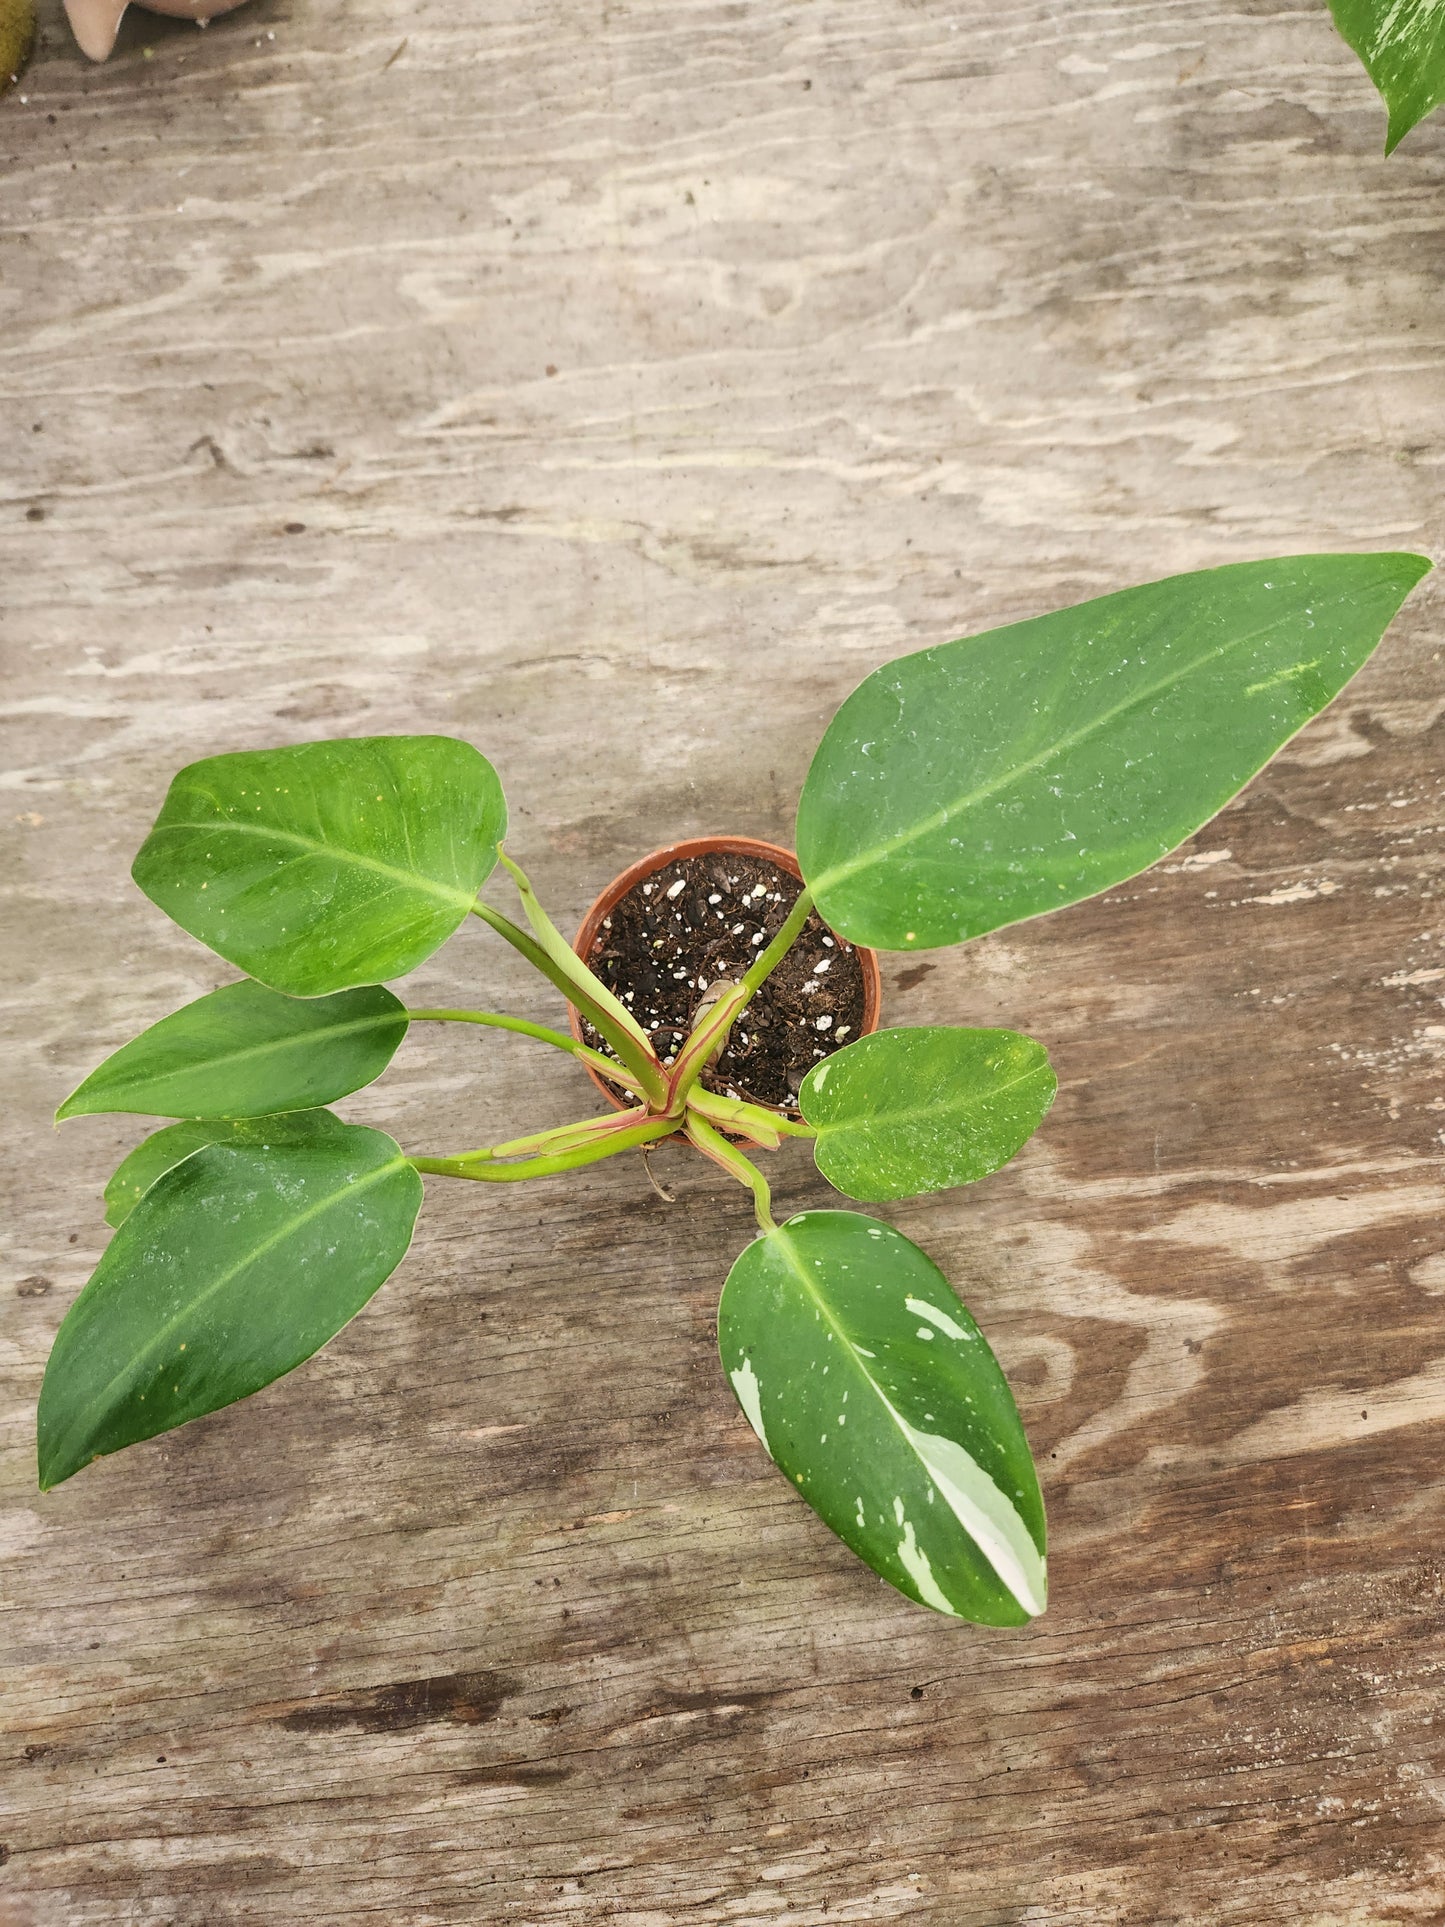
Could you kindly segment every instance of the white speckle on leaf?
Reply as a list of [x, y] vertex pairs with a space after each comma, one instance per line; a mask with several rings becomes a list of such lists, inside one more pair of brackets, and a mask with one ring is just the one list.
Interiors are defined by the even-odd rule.
[[931, 1303], [910, 1296], [905, 1299], [906, 1308], [916, 1316], [923, 1318], [946, 1335], [956, 1340], [970, 1342], [971, 1334], [954, 1319]]

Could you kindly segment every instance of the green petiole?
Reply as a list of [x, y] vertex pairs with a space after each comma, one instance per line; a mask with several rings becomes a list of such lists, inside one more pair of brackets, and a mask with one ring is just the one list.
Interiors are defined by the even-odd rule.
[[778, 1228], [771, 1214], [771, 1193], [765, 1177], [737, 1147], [731, 1144], [703, 1118], [692, 1112], [687, 1118], [685, 1133], [689, 1140], [700, 1152], [729, 1173], [752, 1192], [757, 1221], [762, 1232], [775, 1232]]
[[629, 1018], [627, 1027], [616, 1021], [592, 992], [603, 988], [575, 955], [569, 952], [570, 964], [552, 956], [540, 942], [490, 905], [477, 901], [471, 912], [489, 925], [556, 986], [589, 1020], [615, 1051], [623, 1064], [635, 1074], [639, 1088], [650, 1101], [662, 1106], [667, 1100], [667, 1080], [650, 1044], [633, 1035], [634, 1021]]
[[501, 1014], [457, 1009], [407, 1010], [409, 1021], [456, 1022], [503, 1029], [537, 1039], [571, 1054], [614, 1082], [644, 1095], [641, 1079], [630, 1069], [579, 1042], [568, 1034], [530, 1021]]
[[810, 1125], [790, 1119], [775, 1112], [745, 1101], [718, 1095], [698, 1084], [688, 1093], [687, 1108], [719, 1129], [748, 1135], [758, 1147], [771, 1150], [779, 1148], [783, 1137], [791, 1136], [811, 1138], [817, 1135]]
[[[677, 1121], [633, 1111], [587, 1121], [587, 1125], [573, 1125], [501, 1145], [449, 1157], [412, 1156], [407, 1161], [419, 1172], [489, 1182], [516, 1182], [575, 1169], [672, 1134], [678, 1127]], [[536, 1151], [543, 1146], [551, 1146], [541, 1154], [504, 1162], [504, 1155], [528, 1149]]]
[[499, 845], [498, 859], [512, 877], [517, 889], [527, 921], [545, 954], [641, 1047], [651, 1052], [651, 1040], [631, 1012], [595, 975], [568, 944], [541, 906], [525, 873]]

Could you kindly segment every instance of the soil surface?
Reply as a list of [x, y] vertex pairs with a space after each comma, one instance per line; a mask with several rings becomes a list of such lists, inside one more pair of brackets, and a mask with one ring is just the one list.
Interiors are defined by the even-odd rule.
[[[712, 989], [738, 980], [785, 919], [802, 888], [798, 880], [766, 858], [718, 853], [675, 860], [632, 887], [605, 919], [586, 960], [592, 970], [635, 1014], [665, 1062], [671, 1061]], [[708, 1089], [795, 1113], [798, 1088], [811, 1066], [861, 1034], [864, 1011], [863, 971], [854, 946], [833, 935], [815, 911], [791, 949], [736, 1022], [725, 1049], [700, 1080]], [[609, 1049], [584, 1018], [585, 1039], [603, 1052]]]

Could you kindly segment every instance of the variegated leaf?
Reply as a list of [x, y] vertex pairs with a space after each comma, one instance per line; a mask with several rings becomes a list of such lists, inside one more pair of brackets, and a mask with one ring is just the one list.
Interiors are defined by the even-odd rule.
[[1044, 1512], [1031, 1456], [1008, 1385], [981, 1332], [932, 1261], [900, 1233], [856, 1213], [822, 1211], [802, 1213], [747, 1247], [728, 1275], [719, 1310], [719, 1342], [724, 1368], [749, 1422], [775, 1462], [824, 1521], [881, 1576], [918, 1603], [955, 1617], [995, 1625], [1020, 1625], [1043, 1610], [1046, 1598]]

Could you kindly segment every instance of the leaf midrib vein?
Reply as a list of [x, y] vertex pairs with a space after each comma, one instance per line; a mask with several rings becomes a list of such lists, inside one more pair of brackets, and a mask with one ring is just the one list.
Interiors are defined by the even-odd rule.
[[[785, 1226], [779, 1228], [786, 1261], [806, 1293], [845, 1346], [862, 1379], [885, 1409], [911, 1459], [931, 1485], [935, 1484], [932, 1472], [904, 1429], [904, 1422], [891, 1401], [869, 1374], [851, 1338], [834, 1316], [796, 1255]], [[1010, 1590], [983, 1547], [954, 1514], [959, 1529], [979, 1553], [1006, 1591]], [[964, 1447], [959, 1447], [983, 1475], [990, 1478], [990, 1474]]]
[[[1186, 664], [1175, 673], [1106, 710], [1073, 732], [951, 803], [942, 805], [918, 824], [901, 831], [812, 879], [815, 897], [884, 860], [917, 841], [948, 825], [955, 817], [1027, 778], [1048, 762], [1072, 752], [1094, 734], [1130, 710], [1157, 697], [1211, 663], [1262, 638], [1295, 618], [1288, 612], [1256, 630], [1228, 640]], [[1363, 590], [1333, 598], [1336, 608], [1358, 601]]]
[[[173, 1334], [240, 1274], [266, 1256], [276, 1246], [347, 1197], [353, 1198], [396, 1170], [407, 1167], [408, 1161], [399, 1151], [396, 1157], [360, 1178], [347, 1178], [336, 1190], [284, 1224], [241, 1257], [170, 1318], [86, 1404], [82, 1412], [67, 1429], [60, 1443], [67, 1443], [105, 1402], [117, 1386], [136, 1373], [137, 1367], [156, 1353]], [[231, 1146], [202, 1146], [191, 1157], [202, 1155], [207, 1150], [218, 1149], [230, 1155]], [[53, 1457], [63, 1460], [64, 1456], [58, 1449]]]
[[[95, 1088], [103, 1094], [116, 1095], [131, 1094], [150, 1085], [164, 1085], [174, 1080], [194, 1076], [218, 1066], [230, 1067], [274, 1052], [314, 1046], [320, 1041], [330, 1041], [370, 1029], [400, 1022], [404, 1033], [407, 1020], [400, 1011], [369, 1016], [276, 1038], [208, 1058], [191, 1065], [149, 1074], [135, 1073], [122, 1077], [113, 1085], [98, 1084]], [[204, 1112], [196, 1116], [225, 1116], [218, 1112]], [[92, 1076], [99, 1079], [104, 1069], [103, 1065]], [[160, 1113], [182, 1117], [189, 1114]], [[83, 1084], [74, 1095], [85, 1089]]]
[[898, 1124], [909, 1124], [972, 1109], [984, 1108], [1009, 1091], [1050, 1071], [1052, 1067], [1046, 1061], [1006, 1081], [993, 1086], [985, 1096], [969, 1101], [962, 1100], [871, 1114], [856, 1114], [852, 1117], [817, 1120], [804, 1117], [820, 1132], [856, 1130], [867, 1132], [890, 1128]]
[[434, 897], [453, 906], [458, 904], [471, 908], [476, 892], [446, 886], [418, 872], [411, 872], [316, 838], [264, 824], [250, 824], [227, 819], [219, 822], [198, 823], [187, 820], [165, 822], [157, 826], [157, 834], [169, 831], [189, 831], [209, 836], [230, 834], [249, 835], [291, 844], [308, 853], [324, 855], [337, 862], [372, 871], [399, 884]]

